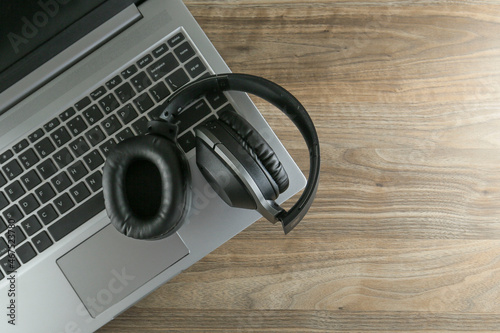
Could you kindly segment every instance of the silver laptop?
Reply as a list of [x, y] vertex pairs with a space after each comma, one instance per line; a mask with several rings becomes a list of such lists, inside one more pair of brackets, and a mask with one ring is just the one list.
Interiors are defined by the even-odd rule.
[[38, 1], [3, 1], [1, 10], [0, 89], [0, 310], [0, 332], [93, 332], [158, 287], [186, 269], [260, 218], [258, 212], [227, 207], [204, 180], [194, 163], [193, 128], [227, 108], [234, 108], [253, 124], [270, 143], [281, 160], [291, 180], [288, 190], [279, 197], [280, 204], [304, 187], [305, 178], [246, 94], [234, 93], [205, 97], [193, 103], [193, 117], [185, 121], [179, 140], [190, 161], [193, 177], [194, 198], [190, 215], [177, 234], [158, 241], [141, 241], [125, 237], [111, 226], [104, 210], [101, 182], [103, 164], [108, 153], [117, 143], [131, 136], [144, 133], [147, 121], [158, 116], [164, 99], [186, 83], [208, 74], [229, 72], [229, 69], [182, 2], [178, 0], [118, 1], [92, 0], [42, 0]]

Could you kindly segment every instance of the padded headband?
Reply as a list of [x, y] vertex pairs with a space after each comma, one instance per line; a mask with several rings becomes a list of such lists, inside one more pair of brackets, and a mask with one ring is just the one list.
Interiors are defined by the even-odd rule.
[[218, 93], [226, 91], [238, 91], [252, 94], [269, 102], [278, 108], [289, 117], [301, 133], [308, 147], [310, 159], [310, 169], [306, 186], [300, 198], [289, 211], [280, 212], [275, 218], [282, 223], [285, 233], [291, 231], [305, 215], [312, 204], [318, 188], [320, 168], [320, 152], [318, 136], [314, 124], [302, 104], [290, 93], [282, 87], [264, 78], [245, 74], [235, 74], [230, 73], [210, 76], [191, 82], [170, 96], [165, 102], [166, 108], [159, 118], [169, 122], [175, 122], [176, 115], [182, 111], [184, 107], [194, 100], [208, 93]]

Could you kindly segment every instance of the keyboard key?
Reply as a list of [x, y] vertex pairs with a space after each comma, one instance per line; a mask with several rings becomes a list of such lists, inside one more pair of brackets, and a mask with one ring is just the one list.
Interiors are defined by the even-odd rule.
[[120, 109], [117, 113], [119, 117], [125, 125], [126, 124], [127, 124], [138, 116], [137, 112], [136, 112], [131, 104], [127, 104], [126, 106]]
[[55, 197], [56, 194], [49, 183], [44, 183], [43, 185], [38, 188], [35, 192], [38, 198], [41, 202], [43, 204], [47, 202], [51, 199]]
[[56, 219], [59, 215], [51, 204], [49, 204], [38, 211], [37, 214], [42, 222], [46, 225], [50, 224], [50, 223]]
[[131, 65], [126, 69], [121, 72], [121, 75], [126, 79], [130, 77], [137, 72], [137, 67], [135, 65]]
[[90, 148], [89, 146], [83, 137], [81, 137], [69, 144], [70, 149], [76, 157], [79, 157], [89, 150]]
[[49, 132], [55, 129], [60, 123], [59, 119], [55, 118], [53, 119], [44, 125], [45, 130], [48, 132]]
[[8, 150], [6, 151], [0, 155], [0, 164], [2, 164], [8, 161], [13, 156], [13, 152], [10, 150]]
[[64, 194], [54, 200], [54, 203], [57, 209], [60, 213], [60, 214], [64, 214], [66, 212], [74, 206], [74, 204], [70, 197], [67, 193], [64, 193]]
[[133, 77], [130, 81], [139, 93], [151, 85], [152, 82], [144, 72], [140, 72], [140, 73]]
[[223, 107], [218, 111], [217, 110], [217, 115], [220, 115], [221, 113], [230, 111], [232, 112], [236, 112], [236, 111], [232, 105], [231, 104], [227, 104], [227, 105]]
[[116, 76], [107, 82], [106, 83], [106, 87], [111, 90], [112, 89], [114, 88], [122, 82], [122, 79], [118, 76]]
[[32, 241], [36, 248], [39, 253], [43, 252], [45, 250], [53, 244], [52, 240], [49, 238], [48, 234], [44, 231], [33, 237]]
[[68, 120], [70, 118], [76, 113], [73, 107], [70, 107], [59, 115], [59, 117], [63, 122]]
[[78, 116], [74, 118], [66, 124], [68, 125], [69, 130], [73, 136], [76, 136], [80, 134], [88, 128], [87, 124], [86, 124], [83, 119], [79, 114]]
[[99, 109], [97, 105], [92, 105], [92, 106], [83, 112], [83, 114], [88, 123], [92, 126], [93, 125], [101, 119], [103, 118], [103, 114], [102, 113]]
[[38, 202], [33, 194], [28, 194], [28, 195], [20, 200], [19, 203], [25, 214], [26, 215], [30, 214], [32, 212], [37, 208], [40, 206]]
[[94, 100], [96, 100], [103, 96], [106, 92], [106, 88], [103, 86], [101, 86], [95, 90], [94, 91], [90, 93], [90, 97]]
[[88, 172], [85, 166], [82, 161], [77, 161], [77, 162], [70, 166], [67, 171], [68, 171], [74, 182], [78, 181], [79, 180], [88, 173]]
[[47, 179], [56, 173], [58, 169], [52, 161], [53, 160], [48, 159], [46, 160], [45, 160], [37, 166], [37, 169], [42, 177], [45, 179]]
[[86, 178], [86, 180], [91, 190], [95, 192], [101, 189], [102, 185], [102, 176], [101, 172], [97, 171], [93, 173], [93, 174]]
[[58, 147], [60, 147], [67, 143], [71, 138], [70, 134], [68, 132], [65, 127], [60, 127], [51, 134], [51, 136], [54, 141]]
[[178, 66], [178, 62], [172, 53], [168, 53], [168, 54], [164, 56], [147, 68], [147, 71], [153, 80], [157, 81], [169, 73]]
[[211, 113], [211, 111], [208, 105], [204, 100], [200, 100], [190, 107], [182, 112], [176, 117], [179, 122], [178, 126], [179, 128], [179, 133], [181, 133], [193, 125], [197, 122]]
[[[4, 194], [0, 192], [0, 210], [6, 207], [8, 204], [9, 203], [7, 199]], [[0, 220], [0, 234], [3, 230], [2, 229], [2, 223]]]
[[123, 126], [121, 124], [115, 115], [111, 115], [101, 123], [101, 125], [104, 129], [107, 134], [110, 135], [114, 133]]
[[170, 47], [174, 47], [180, 43], [185, 39], [184, 35], [181, 33], [179, 33], [175, 35], [175, 36], [168, 40], [168, 44]]
[[107, 95], [99, 101], [99, 104], [106, 114], [108, 114], [114, 110], [120, 105], [119, 103], [113, 94], [109, 94]]
[[8, 224], [14, 224], [20, 221], [23, 217], [24, 216], [17, 206], [18, 205], [14, 205], [6, 209], [3, 213], [3, 215]]
[[20, 155], [19, 159], [22, 165], [27, 169], [34, 165], [35, 164], [39, 161], [39, 159], [33, 150], [34, 149], [29, 149]]
[[186, 41], [179, 46], [174, 49], [174, 52], [178, 58], [181, 62], [184, 62], [188, 60], [193, 56], [195, 55], [195, 52], [189, 43], [189, 42]]
[[7, 181], [1, 172], [0, 173], [0, 188], [4, 186], [7, 182]]
[[143, 116], [132, 124], [132, 127], [137, 135], [141, 135], [146, 133], [148, 129], [148, 119], [144, 116]]
[[7, 254], [9, 247], [7, 243], [4, 239], [0, 237], [0, 257], [2, 257], [6, 254]]
[[168, 76], [166, 80], [170, 88], [174, 91], [180, 88], [184, 85], [189, 82], [189, 78], [185, 72], [182, 68], [178, 69], [174, 73], [169, 76]]
[[165, 109], [165, 106], [161, 105], [159, 105], [152, 110], [148, 112], [148, 115], [150, 119], [155, 120], [153, 119], [158, 119]]
[[28, 242], [17, 248], [16, 251], [15, 251], [22, 263], [24, 264], [28, 262], [32, 259], [37, 255], [31, 244]]
[[115, 89], [115, 92], [121, 102], [121, 103], [125, 103], [132, 98], [136, 94], [134, 90], [132, 88], [129, 83], [125, 83]]
[[195, 148], [196, 143], [194, 134], [190, 131], [178, 138], [178, 142], [181, 147], [184, 151], [186, 153]]
[[105, 162], [103, 158], [102, 158], [100, 154], [97, 150], [93, 150], [91, 153], [87, 154], [84, 158], [84, 160], [86, 164], [91, 171], [95, 169]]
[[21, 179], [21, 182], [26, 188], [29, 191], [41, 183], [41, 180], [35, 170], [32, 170], [27, 173], [21, 176], [20, 181]]
[[154, 103], [147, 93], [143, 93], [143, 94], [138, 97], [139, 98], [134, 99], [134, 102], [136, 106], [141, 113], [143, 113], [148, 110], [155, 105], [154, 104]]
[[120, 142], [126, 140], [126, 139], [135, 136], [129, 128], [125, 128], [124, 130], [117, 134], [116, 139]]
[[215, 110], [222, 106], [223, 105], [228, 102], [228, 101], [224, 94], [222, 93], [210, 93], [205, 96], [207, 100], [214, 110]]
[[159, 102], [170, 95], [170, 91], [169, 90], [163, 82], [160, 82], [154, 86], [150, 89], [150, 93], [151, 93], [156, 102]]
[[35, 153], [33, 149], [30, 148], [19, 156], [19, 159], [21, 163], [24, 167], [25, 169], [29, 169], [31, 167], [39, 161], [39, 159]]
[[70, 193], [75, 201], [78, 203], [82, 202], [83, 200], [89, 196], [90, 196], [90, 192], [86, 186], [83, 182], [80, 182], [72, 188], [70, 189]]
[[18, 153], [22, 151], [29, 146], [29, 143], [27, 139], [23, 139], [12, 147], [13, 151], [16, 153]]
[[157, 58], [164, 54], [168, 51], [168, 46], [164, 43], [163, 43], [152, 51], [152, 55], [153, 54], [155, 58]]
[[[16, 247], [20, 244], [25, 240], [26, 240], [26, 235], [25, 237], [24, 233], [19, 225], [18, 225], [13, 228], [15, 237], [14, 239], [14, 243]], [[8, 236], [9, 232], [9, 230], [7, 233]], [[10, 241], [8, 240], [7, 240], [8, 242]]]
[[21, 212], [17, 206], [18, 205], [13, 205], [5, 210], [3, 213], [3, 216], [7, 222], [7, 224], [16, 223], [20, 221], [21, 221], [24, 216]]
[[43, 158], [46, 157], [54, 151], [55, 149], [54, 145], [51, 142], [49, 138], [44, 138], [35, 145], [35, 148], [40, 156]]
[[75, 104], [75, 108], [79, 111], [83, 110], [84, 109], [88, 106], [89, 106], [91, 102], [90, 98], [86, 96], [76, 103]]
[[142, 68], [148, 65], [153, 61], [153, 57], [152, 56], [148, 54], [141, 58], [137, 63], [137, 65], [140, 67], [138, 68]]
[[8, 275], [17, 270], [21, 265], [12, 252], [12, 255], [7, 255], [0, 259], [0, 266], [2, 267], [4, 272]]
[[104, 156], [107, 157], [107, 156], [111, 150], [116, 144], [115, 140], [111, 138], [104, 143], [100, 146], [100, 149]]
[[80, 226], [99, 213], [105, 208], [104, 204], [104, 200], [102, 192], [99, 192], [98, 194], [92, 197], [88, 200], [81, 204], [74, 210], [56, 222], [51, 225], [48, 229], [54, 239], [57, 241], [59, 240]]
[[19, 181], [16, 180], [16, 181], [10, 184], [6, 187], [5, 188], [5, 192], [9, 197], [11, 201], [14, 201], [20, 197], [25, 193], [25, 191], [21, 185]]
[[89, 142], [91, 146], [94, 146], [103, 141], [106, 137], [104, 133], [102, 131], [99, 126], [95, 126], [95, 127], [85, 133], [85, 135]]
[[[20, 223], [22, 224], [23, 229], [28, 236], [31, 236], [41, 229], [42, 227], [35, 215], [32, 215], [27, 219]], [[1, 252], [0, 255], [1, 257]]]
[[40, 128], [28, 136], [29, 141], [32, 143], [36, 142], [39, 139], [44, 135], [44, 131]]
[[12, 160], [2, 167], [2, 168], [4, 172], [10, 180], [14, 179], [15, 178], [22, 173], [23, 170], [22, 169], [17, 160], [13, 159], [15, 160]]
[[202, 62], [198, 57], [197, 57], [187, 63], [185, 67], [191, 77], [191, 78], [195, 78], [204, 72], [206, 69], [205, 65]]
[[60, 174], [51, 179], [51, 181], [57, 191], [58, 192], [62, 192], [72, 184], [71, 180], [69, 178], [65, 172], [61, 172]]
[[65, 147], [59, 151], [54, 154], [53, 157], [59, 167], [59, 168], [63, 168], [75, 159], [73, 157], [67, 148]]

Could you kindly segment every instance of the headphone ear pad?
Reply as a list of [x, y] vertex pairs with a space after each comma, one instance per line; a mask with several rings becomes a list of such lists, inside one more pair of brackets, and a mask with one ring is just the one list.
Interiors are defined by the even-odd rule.
[[138, 239], [157, 239], [169, 236], [180, 228], [186, 216], [191, 205], [191, 182], [190, 167], [184, 154], [176, 143], [164, 137], [156, 135], [145, 135], [130, 138], [116, 145], [107, 157], [103, 172], [103, 188], [106, 210], [112, 224], [121, 232], [130, 237]]
[[274, 151], [254, 127], [238, 114], [231, 110], [227, 110], [220, 113], [219, 121], [227, 125], [234, 133], [234, 137], [240, 142], [241, 146], [247, 150], [254, 158], [259, 160], [271, 177], [278, 189], [279, 194], [284, 192], [289, 187], [289, 179], [286, 171]]

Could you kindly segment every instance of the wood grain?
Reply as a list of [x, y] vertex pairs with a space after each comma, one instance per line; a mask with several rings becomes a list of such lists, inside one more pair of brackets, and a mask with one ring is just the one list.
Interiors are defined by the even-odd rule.
[[[418, 332], [461, 331], [500, 331], [500, 26], [500, 6], [497, 1], [345, 1], [239, 0], [235, 1], [185, 0], [186, 4], [233, 71], [264, 76], [283, 85], [305, 105], [316, 124], [322, 145], [322, 174], [316, 201], [307, 217], [292, 233], [285, 237], [280, 230], [264, 221], [259, 221], [149, 296], [103, 328], [98, 332], [191, 332], [204, 331], [241, 332], [414, 331]], [[272, 107], [255, 98], [256, 103], [301, 168], [307, 170], [306, 148], [297, 131]]]

